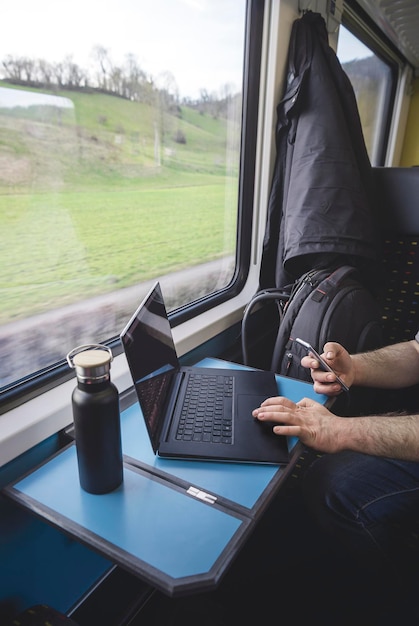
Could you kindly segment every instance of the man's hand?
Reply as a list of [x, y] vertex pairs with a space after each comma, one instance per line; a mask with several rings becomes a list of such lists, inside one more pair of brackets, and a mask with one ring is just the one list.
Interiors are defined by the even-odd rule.
[[344, 419], [336, 416], [321, 404], [313, 400], [305, 398], [296, 403], [282, 396], [269, 398], [263, 402], [259, 408], [253, 411], [253, 416], [263, 422], [269, 422], [277, 424], [273, 426], [273, 432], [278, 435], [296, 436], [306, 445], [322, 452], [335, 452], [339, 450], [339, 431], [340, 421]]
[[[351, 357], [344, 347], [335, 342], [327, 342], [324, 347], [324, 351], [322, 357], [345, 383], [349, 388], [354, 381], [354, 370]], [[317, 393], [332, 396], [336, 396], [342, 392], [342, 387], [336, 380], [335, 374], [323, 371], [318, 360], [314, 357], [309, 355], [303, 357], [301, 361], [302, 366], [311, 369], [311, 374], [314, 384], [314, 389]]]

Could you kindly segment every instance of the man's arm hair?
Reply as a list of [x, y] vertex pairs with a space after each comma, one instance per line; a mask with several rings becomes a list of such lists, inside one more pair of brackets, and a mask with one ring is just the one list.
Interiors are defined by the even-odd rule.
[[354, 369], [354, 385], [367, 386], [381, 388], [404, 388], [419, 383], [419, 343], [415, 340], [405, 342], [387, 346], [374, 351], [353, 355], [352, 358]]
[[372, 455], [419, 462], [419, 415], [393, 414], [348, 418], [343, 418], [340, 426], [338, 438], [340, 450], [349, 449], [359, 452]]

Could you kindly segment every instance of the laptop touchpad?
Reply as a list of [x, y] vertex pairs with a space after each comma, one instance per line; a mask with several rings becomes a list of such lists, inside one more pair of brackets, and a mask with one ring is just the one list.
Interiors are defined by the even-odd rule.
[[[257, 395], [251, 394], [238, 394], [238, 416], [241, 420], [246, 419], [252, 423], [258, 424], [262, 426], [267, 424], [260, 422], [253, 417], [252, 412], [254, 409], [259, 408], [261, 404], [266, 398], [266, 396]], [[269, 423], [270, 430], [273, 424]]]

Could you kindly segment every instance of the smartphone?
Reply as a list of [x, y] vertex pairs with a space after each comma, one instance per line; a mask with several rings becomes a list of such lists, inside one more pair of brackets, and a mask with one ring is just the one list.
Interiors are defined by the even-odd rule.
[[306, 348], [307, 352], [312, 354], [319, 362], [321, 366], [324, 371], [328, 371], [332, 373], [336, 376], [336, 380], [342, 387], [347, 393], [350, 389], [336, 373], [309, 343], [299, 338], [296, 338], [295, 341]]

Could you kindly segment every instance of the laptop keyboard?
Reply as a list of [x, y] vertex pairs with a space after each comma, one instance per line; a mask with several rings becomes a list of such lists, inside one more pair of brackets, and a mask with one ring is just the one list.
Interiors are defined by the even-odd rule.
[[223, 375], [204, 375], [196, 373], [190, 375], [182, 412], [177, 430], [176, 439], [186, 441], [195, 441], [230, 444], [232, 443], [232, 410], [233, 376]]

